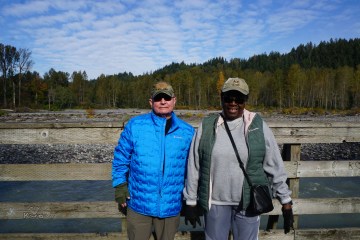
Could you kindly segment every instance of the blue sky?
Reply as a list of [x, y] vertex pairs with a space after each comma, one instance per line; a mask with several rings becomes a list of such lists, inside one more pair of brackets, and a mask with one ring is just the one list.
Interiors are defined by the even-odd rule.
[[176, 1], [154, 0], [106, 0], [102, 1], [80, 0], [0, 0], [0, 43], [18, 48], [26, 48], [32, 51], [32, 58], [35, 63], [32, 70], [37, 71], [42, 75], [51, 68], [63, 72], [86, 71], [90, 80], [103, 74], [108, 75], [126, 71], [138, 75], [156, 70], [173, 62], [202, 63], [212, 58], [221, 56], [229, 60], [233, 58], [247, 58], [257, 54], [273, 52], [288, 53], [293, 47], [310, 42], [317, 44], [321, 41], [339, 38], [347, 39], [360, 37], [360, 1], [356, 0], [223, 0], [216, 1], [206, 0], [182, 0]]

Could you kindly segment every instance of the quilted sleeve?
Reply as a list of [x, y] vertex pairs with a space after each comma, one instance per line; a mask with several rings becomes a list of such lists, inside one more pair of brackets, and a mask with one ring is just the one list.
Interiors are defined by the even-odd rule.
[[118, 144], [115, 148], [114, 152], [114, 156], [112, 164], [112, 186], [115, 187], [120, 184], [127, 182], [127, 176], [129, 171], [129, 167], [133, 150], [133, 144], [131, 134], [131, 120], [125, 127], [119, 138]]

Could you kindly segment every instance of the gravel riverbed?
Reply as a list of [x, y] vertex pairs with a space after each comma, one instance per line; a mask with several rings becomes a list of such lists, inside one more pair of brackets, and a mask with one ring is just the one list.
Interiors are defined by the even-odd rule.
[[[107, 144], [75, 144], [70, 145], [62, 144], [43, 144], [39, 145], [13, 144], [0, 144], [0, 164], [53, 163], [102, 163], [111, 162], [115, 145]], [[68, 110], [64, 112], [52, 112], [20, 113], [10, 112], [4, 116], [0, 116], [0, 123], [47, 122], [87, 122], [102, 121], [117, 122], [115, 121], [125, 122], [130, 118], [136, 115], [147, 112], [150, 110], [132, 109], [128, 109], [124, 110], [118, 109], [116, 110], [96, 110], [91, 112], [83, 110]], [[301, 144], [301, 160], [360, 160], [360, 143], [345, 143], [335, 144]], [[268, 115], [263, 113], [264, 120], [294, 121], [351, 122], [360, 122], [360, 116], [288, 116], [277, 114]], [[175, 111], [179, 117], [189, 122], [199, 122], [202, 117], [215, 111], [204, 111], [200, 110], [196, 111], [180, 110]]]

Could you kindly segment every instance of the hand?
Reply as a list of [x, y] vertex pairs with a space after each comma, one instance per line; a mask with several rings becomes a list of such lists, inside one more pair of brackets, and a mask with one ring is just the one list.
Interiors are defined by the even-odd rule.
[[291, 229], [295, 228], [293, 226], [294, 220], [293, 213], [292, 209], [291, 204], [284, 204], [282, 208], [282, 212], [284, 220], [284, 233], [286, 234], [290, 231], [290, 227]]
[[118, 210], [125, 215], [127, 215], [127, 201], [130, 197], [128, 190], [127, 183], [123, 183], [115, 187], [115, 200], [118, 204]]
[[199, 226], [201, 226], [201, 222], [199, 216], [197, 206], [192, 206], [186, 205], [185, 208], [185, 213], [184, 211], [185, 219], [185, 224], [188, 225], [188, 220], [193, 227], [194, 228], [196, 227], [196, 223], [198, 223]]

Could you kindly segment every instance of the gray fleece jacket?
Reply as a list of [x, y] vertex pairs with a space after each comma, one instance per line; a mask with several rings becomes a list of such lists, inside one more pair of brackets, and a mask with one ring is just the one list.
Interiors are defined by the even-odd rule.
[[[220, 117], [216, 126], [216, 140], [212, 151], [211, 162], [210, 185], [210, 190], [209, 209], [212, 204], [219, 205], [238, 205], [241, 199], [244, 179], [244, 176], [240, 167], [231, 143], [223, 124], [224, 120]], [[271, 130], [265, 122], [263, 122], [263, 127], [266, 151], [263, 165], [264, 171], [267, 175], [273, 191], [273, 195], [279, 199], [282, 204], [292, 201], [290, 197], [291, 192], [286, 183], [287, 176], [278, 146], [274, 136]], [[202, 125], [200, 125], [194, 137], [192, 142], [188, 160], [187, 173], [187, 179], [183, 193], [186, 200], [187, 205], [196, 205], [199, 175], [199, 160], [198, 149], [202, 131]], [[248, 150], [245, 136], [247, 129], [255, 115], [245, 109], [243, 117], [228, 122], [229, 127], [239, 152], [240, 157], [246, 167], [248, 156]]]

